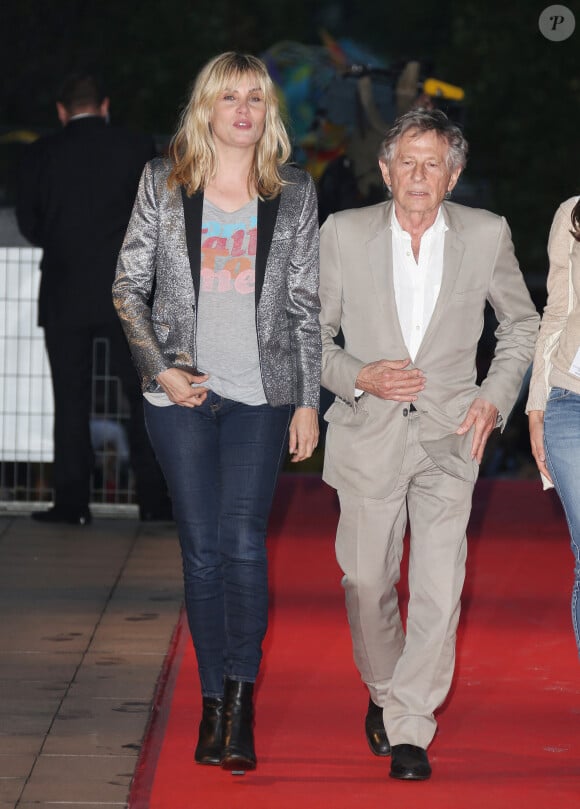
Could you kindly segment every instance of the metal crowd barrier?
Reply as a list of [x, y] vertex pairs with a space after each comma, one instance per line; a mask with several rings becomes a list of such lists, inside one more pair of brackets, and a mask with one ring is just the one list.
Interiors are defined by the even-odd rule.
[[[53, 402], [50, 372], [45, 350], [43, 330], [37, 327], [37, 299], [40, 276], [39, 267], [41, 250], [30, 247], [0, 247], [0, 510], [25, 511], [52, 500], [51, 473], [53, 454], [52, 430], [53, 418]], [[91, 492], [91, 504], [98, 512], [133, 512], [128, 507], [135, 503], [133, 478], [129, 466], [129, 456], [126, 426], [129, 416], [128, 406], [123, 396], [119, 379], [110, 373], [108, 341], [98, 338], [94, 343], [92, 391], [91, 434], [95, 456], [95, 463]]]

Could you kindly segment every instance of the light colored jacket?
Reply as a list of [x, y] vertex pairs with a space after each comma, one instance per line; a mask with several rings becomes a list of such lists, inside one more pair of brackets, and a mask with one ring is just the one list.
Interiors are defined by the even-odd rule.
[[[455, 433], [475, 398], [481, 397], [497, 406], [504, 426], [519, 392], [522, 379], [532, 359], [539, 319], [516, 260], [506, 220], [491, 213], [443, 202], [443, 213], [446, 224], [442, 283], [436, 306], [412, 367], [423, 369], [427, 384], [416, 402], [422, 447], [441, 469], [461, 479], [475, 481], [479, 466], [471, 457], [472, 431], [461, 437]], [[405, 450], [409, 405], [385, 400], [366, 393], [355, 401], [355, 380], [363, 365], [380, 359], [397, 360], [410, 356], [400, 329], [393, 282], [391, 223], [392, 202], [329, 216], [321, 231], [321, 318], [323, 349], [322, 384], [338, 397], [324, 416], [329, 423], [323, 478], [333, 487], [371, 498], [386, 498], [395, 486]], [[483, 327], [486, 300], [492, 305], [499, 323], [495, 355], [482, 386], [476, 384], [476, 351]], [[333, 341], [340, 327], [344, 337], [344, 350]]]
[[[548, 241], [549, 269], [547, 284], [548, 295], [535, 354], [526, 412], [545, 409], [550, 387], [561, 387], [580, 394], [580, 378], [570, 372], [570, 367], [580, 347], [580, 243], [571, 236], [571, 212], [580, 197], [572, 197], [560, 205], [554, 217]], [[571, 298], [572, 308], [568, 311]], [[571, 269], [571, 289], [570, 284], [570, 265]]]
[[[158, 390], [155, 377], [166, 368], [196, 366], [196, 319], [200, 276], [203, 193], [188, 197], [183, 190], [168, 190], [167, 181], [171, 166], [168, 160], [159, 158], [148, 163], [144, 170], [132, 215], [118, 261], [113, 290], [113, 299], [145, 391]], [[321, 345], [320, 341], [318, 285], [319, 247], [316, 194], [312, 180], [306, 172], [291, 166], [283, 166], [281, 174], [288, 183], [274, 200], [258, 201], [255, 303], [261, 376], [268, 403], [274, 406], [285, 404], [318, 408], [319, 402]]]

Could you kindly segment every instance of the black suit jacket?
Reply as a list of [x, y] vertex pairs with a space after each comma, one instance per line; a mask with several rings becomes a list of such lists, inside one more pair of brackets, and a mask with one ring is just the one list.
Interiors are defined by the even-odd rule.
[[39, 139], [28, 149], [22, 164], [16, 211], [20, 230], [29, 241], [43, 249], [42, 274], [39, 301], [39, 325], [50, 323], [72, 326], [90, 323], [97, 325], [117, 321], [111, 299], [111, 290], [117, 258], [129, 220], [143, 165], [156, 154], [151, 138], [108, 125], [100, 115], [73, 120], [58, 133]]

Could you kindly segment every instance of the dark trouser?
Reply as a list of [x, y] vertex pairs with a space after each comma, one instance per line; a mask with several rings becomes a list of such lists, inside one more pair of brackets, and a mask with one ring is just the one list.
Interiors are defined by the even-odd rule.
[[168, 484], [179, 532], [183, 563], [186, 610], [197, 657], [203, 696], [222, 697], [224, 676], [241, 681], [255, 681], [261, 658], [261, 644], [267, 628], [268, 594], [266, 532], [278, 472], [285, 456], [291, 407], [249, 406], [219, 397], [210, 392], [204, 404], [193, 409], [177, 406], [158, 407], [145, 402], [145, 417], [151, 440]]
[[53, 483], [56, 506], [78, 512], [89, 505], [90, 481], [94, 460], [90, 431], [91, 393], [93, 354], [93, 338], [105, 336], [109, 340], [111, 373], [119, 378], [129, 405], [131, 418], [127, 427], [132, 466], [135, 476], [137, 500], [140, 506], [152, 511], [166, 501], [166, 486], [149, 441], [144, 422], [141, 391], [138, 377], [120, 324], [113, 321], [109, 324], [70, 326], [58, 323], [45, 323], [45, 340], [51, 369], [54, 397], [54, 450]]

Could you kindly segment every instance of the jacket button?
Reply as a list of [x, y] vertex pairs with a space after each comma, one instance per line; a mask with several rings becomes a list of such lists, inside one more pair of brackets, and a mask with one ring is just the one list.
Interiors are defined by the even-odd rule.
[[408, 416], [409, 412], [408, 408], [404, 408], [403, 411], [403, 416], [406, 417]]

